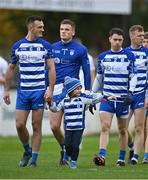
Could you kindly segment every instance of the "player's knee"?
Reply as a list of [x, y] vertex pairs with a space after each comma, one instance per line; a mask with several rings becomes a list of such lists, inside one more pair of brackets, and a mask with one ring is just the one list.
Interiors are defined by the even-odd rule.
[[135, 133], [137, 134], [141, 134], [145, 131], [144, 130], [141, 126], [137, 126], [135, 129]]
[[55, 125], [50, 127], [52, 128], [51, 129], [53, 133], [56, 133], [60, 131], [60, 127]]
[[33, 132], [39, 133], [38, 132], [40, 133], [41, 131], [41, 124], [36, 123], [32, 123], [32, 126]]
[[119, 133], [121, 136], [125, 136], [127, 133], [127, 129], [125, 128], [121, 128], [119, 129]]
[[102, 126], [101, 131], [104, 133], [108, 133], [110, 129], [110, 126], [105, 124], [105, 125]]
[[51, 122], [50, 123], [50, 127], [53, 132], [59, 131], [60, 129], [60, 124], [59, 123]]
[[17, 130], [19, 130], [25, 127], [25, 124], [23, 122], [17, 121], [16, 122], [16, 126]]

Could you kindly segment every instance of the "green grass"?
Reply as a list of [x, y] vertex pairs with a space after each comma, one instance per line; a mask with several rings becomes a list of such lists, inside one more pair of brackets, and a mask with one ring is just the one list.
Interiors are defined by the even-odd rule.
[[148, 179], [148, 166], [141, 163], [142, 157], [142, 152], [139, 160], [139, 164], [134, 166], [126, 164], [126, 167], [116, 167], [116, 163], [118, 156], [118, 137], [112, 135], [108, 146], [106, 163], [106, 167], [98, 167], [93, 164], [92, 160], [93, 156], [98, 150], [98, 140], [99, 142], [98, 136], [91, 136], [83, 138], [83, 147], [80, 152], [78, 162], [78, 167], [75, 171], [70, 169], [66, 166], [62, 167], [58, 165], [59, 157], [59, 148], [54, 138], [52, 137], [43, 137], [41, 149], [38, 160], [38, 167], [34, 168], [27, 167], [23, 168], [18, 167], [18, 163], [22, 154], [22, 148], [18, 138], [14, 137], [0, 137], [0, 179]]

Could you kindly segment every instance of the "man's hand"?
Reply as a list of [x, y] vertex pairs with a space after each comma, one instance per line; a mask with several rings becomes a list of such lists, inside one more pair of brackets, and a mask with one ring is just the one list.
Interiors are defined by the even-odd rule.
[[124, 102], [126, 105], [130, 105], [132, 103], [133, 99], [132, 93], [130, 93], [125, 97]]
[[45, 94], [44, 97], [45, 100], [48, 104], [50, 107], [52, 104], [52, 98], [47, 95], [49, 94]]
[[90, 113], [94, 115], [94, 110], [96, 110], [96, 104], [92, 104], [90, 105], [89, 106], [89, 111], [92, 112]]
[[48, 104], [50, 107], [52, 104], [52, 97], [53, 93], [52, 95], [50, 88], [48, 86], [47, 89], [44, 95], [44, 98], [45, 100]]
[[4, 95], [3, 98], [4, 102], [8, 105], [11, 103], [10, 98], [9, 92], [8, 91], [4, 91]]

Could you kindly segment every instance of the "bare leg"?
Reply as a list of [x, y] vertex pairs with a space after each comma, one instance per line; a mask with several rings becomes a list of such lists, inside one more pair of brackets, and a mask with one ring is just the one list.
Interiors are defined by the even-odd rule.
[[100, 136], [100, 145], [98, 155], [95, 155], [94, 159], [93, 160], [95, 164], [99, 166], [103, 166], [105, 165], [106, 151], [109, 140], [109, 133], [112, 121], [113, 115], [112, 113], [106, 112], [100, 112], [101, 129]]
[[32, 110], [32, 126], [33, 130], [32, 143], [32, 150], [36, 152], [37, 152], [41, 149], [40, 148], [42, 133], [42, 123], [43, 113], [43, 109], [40, 109], [36, 110]]
[[145, 109], [143, 108], [139, 109], [135, 109], [134, 116], [135, 114], [135, 134], [134, 149], [134, 154], [138, 154], [139, 156], [142, 146], [143, 148], [144, 134], [144, 125], [145, 113]]
[[16, 127], [18, 135], [19, 138], [22, 143], [25, 150], [25, 151], [22, 158], [19, 163], [20, 168], [21, 167], [23, 167], [27, 166], [28, 163], [32, 155], [31, 154], [31, 147], [29, 145], [29, 133], [26, 127], [26, 124], [28, 116], [30, 111], [28, 110], [16, 110]]
[[127, 142], [127, 128], [126, 123], [127, 125], [127, 119], [119, 118], [118, 117], [118, 122], [119, 136], [120, 150], [124, 150], [125, 151], [126, 150]]
[[64, 142], [64, 138], [63, 134], [61, 130], [61, 125], [63, 113], [62, 111], [58, 112], [55, 113], [51, 112], [49, 114], [49, 120], [51, 129], [56, 139], [61, 146]]
[[100, 150], [101, 148], [106, 149], [109, 141], [109, 133], [112, 121], [112, 117], [113, 117], [112, 113], [106, 112], [101, 112], [100, 115], [101, 125], [100, 140]]
[[[127, 133], [128, 137], [128, 146], [129, 146], [133, 143], [133, 139], [131, 134], [128, 129], [128, 135]], [[129, 124], [133, 114], [133, 113], [132, 109], [129, 114], [129, 116], [127, 120], [127, 130], [129, 125]]]
[[26, 127], [26, 124], [28, 116], [30, 111], [28, 110], [16, 110], [16, 127], [18, 135], [19, 138], [23, 145], [24, 144], [28, 144], [29, 142], [29, 133]]

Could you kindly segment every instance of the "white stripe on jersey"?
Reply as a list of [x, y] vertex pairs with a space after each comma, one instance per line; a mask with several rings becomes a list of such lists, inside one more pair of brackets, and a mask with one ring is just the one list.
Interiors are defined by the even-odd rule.
[[107, 77], [106, 76], [105, 81], [110, 82], [127, 82], [128, 78], [122, 78], [122, 81], [121, 78], [115, 78]]
[[27, 75], [21, 74], [20, 78], [23, 79], [40, 79], [45, 78], [45, 74], [33, 75]]
[[20, 67], [20, 71], [43, 71], [45, 69], [44, 66], [39, 66], [41, 67]]
[[[82, 119], [83, 117], [82, 113], [81, 115], [77, 115], [65, 116], [65, 120], [67, 120], [68, 119], [69, 120], [75, 119], [79, 120], [77, 119]], [[74, 112], [76, 111], [74, 110], [73, 110]]]
[[127, 55], [123, 54], [107, 54], [106, 53], [105, 58], [116, 58], [117, 56], [118, 60], [120, 58], [127, 58]]
[[[22, 59], [21, 58], [20, 63], [28, 64], [29, 63], [44, 63], [45, 61], [45, 59], [41, 59], [38, 57], [29, 57], [29, 60], [28, 57], [25, 58], [27, 59]], [[29, 53], [28, 52], [28, 54], [29, 54]]]
[[31, 46], [36, 47], [42, 47], [44, 46], [40, 43], [41, 44], [37, 43], [32, 43], [34, 44], [30, 43], [22, 43], [22, 45], [21, 43], [19, 47], [33, 47]]
[[136, 50], [138, 51], [133, 51], [131, 50], [134, 55], [137, 56], [146, 56], [145, 52], [140, 51]]
[[79, 112], [83, 110], [83, 108], [77, 108], [73, 109], [65, 109], [64, 111], [65, 113], [72, 112]]
[[74, 102], [69, 103], [71, 102], [65, 102], [65, 106], [68, 106], [72, 104], [73, 105], [79, 105], [83, 104], [79, 101], [72, 101]]
[[67, 126], [72, 126], [73, 127], [78, 126], [82, 126], [82, 122], [69, 122], [68, 121]]
[[26, 83], [21, 82], [21, 86], [30, 87], [30, 86], [33, 87], [33, 86], [36, 87], [34, 86], [44, 85], [46, 83], [43, 81], [39, 81], [41, 82], [26, 82], [28, 83], [24, 82]]

